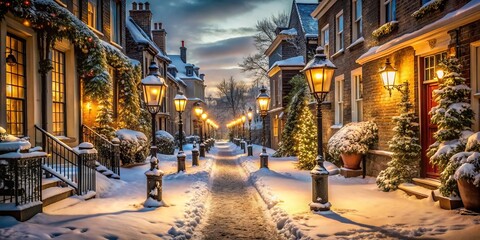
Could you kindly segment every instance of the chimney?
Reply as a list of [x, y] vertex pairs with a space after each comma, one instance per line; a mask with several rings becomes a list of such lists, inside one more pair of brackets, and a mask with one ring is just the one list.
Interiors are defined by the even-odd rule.
[[182, 42], [181, 40], [182, 46], [180, 48], [180, 57], [185, 64], [187, 61], [187, 52], [186, 54], [187, 48], [185, 47], [185, 43], [183, 39]]
[[158, 47], [165, 53], [166, 53], [166, 38], [167, 32], [163, 29], [162, 28], [162, 23], [154, 23], [154, 30], [152, 30], [152, 36], [153, 40]]
[[[152, 13], [150, 10], [150, 5], [147, 1], [144, 5], [144, 3], [138, 3], [138, 9], [137, 7], [137, 3], [133, 1], [132, 6], [132, 10], [129, 11], [129, 15], [133, 20], [146, 34], [150, 36], [151, 31]], [[144, 10], [144, 6], [145, 4], [145, 8]]]

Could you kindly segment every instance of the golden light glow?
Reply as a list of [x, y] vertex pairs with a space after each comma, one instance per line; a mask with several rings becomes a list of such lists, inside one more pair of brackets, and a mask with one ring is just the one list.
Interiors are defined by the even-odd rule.
[[23, 22], [23, 25], [27, 27], [30, 27], [31, 24], [30, 21], [29, 22], [26, 18]]
[[91, 102], [87, 102], [86, 107], [87, 110], [90, 111], [92, 110], [92, 106]]
[[206, 120], [208, 116], [206, 113], [203, 113], [201, 116], [202, 120]]
[[158, 90], [156, 89], [152, 89], [151, 92], [153, 95], [157, 95], [158, 94]]
[[241, 122], [244, 123], [245, 123], [246, 119], [246, 116], [244, 115], [242, 116], [241, 117]]
[[436, 73], [438, 80], [442, 80], [445, 74], [444, 70], [443, 69], [440, 69], [436, 70]]
[[203, 113], [203, 108], [199, 106], [196, 106], [194, 110], [197, 117], [200, 117]]
[[248, 119], [251, 120], [252, 120], [253, 116], [253, 112], [249, 111], [247, 114]]

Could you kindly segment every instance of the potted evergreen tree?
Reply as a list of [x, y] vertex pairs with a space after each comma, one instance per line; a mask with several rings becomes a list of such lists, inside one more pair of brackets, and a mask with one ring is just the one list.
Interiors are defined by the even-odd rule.
[[359, 169], [360, 163], [363, 155], [365, 155], [368, 151], [378, 140], [378, 127], [374, 122], [370, 121], [364, 122], [353, 122], [348, 124], [343, 127], [329, 139], [327, 146], [328, 154], [333, 158], [333, 162], [338, 164], [337, 160], [341, 157], [344, 167], [350, 169]]

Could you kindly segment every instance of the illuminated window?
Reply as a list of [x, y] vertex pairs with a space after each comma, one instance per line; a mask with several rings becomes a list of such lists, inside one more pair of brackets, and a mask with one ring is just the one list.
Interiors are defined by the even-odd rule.
[[14, 66], [6, 65], [6, 100], [7, 104], [6, 108], [7, 122], [7, 132], [12, 135], [20, 137], [26, 135], [25, 124], [26, 113], [25, 109], [26, 107], [25, 103], [26, 97], [26, 77], [25, 73], [26, 69], [25, 62], [25, 41], [9, 33], [6, 38], [6, 51], [7, 57], [11, 52], [16, 58], [17, 62]]
[[52, 120], [53, 134], [56, 136], [66, 136], [65, 111], [65, 84], [66, 80], [65, 73], [65, 53], [57, 50], [52, 50], [52, 66], [53, 68], [51, 72], [52, 76]]
[[329, 55], [329, 26], [328, 24], [322, 29], [321, 34], [321, 45], [323, 46], [324, 50], [324, 52], [327, 56], [328, 59]]
[[362, 37], [362, 0], [353, 0], [352, 5], [352, 17], [353, 15], [352, 27], [353, 41], [357, 40], [358, 38]]
[[344, 46], [344, 24], [343, 11], [341, 11], [336, 17], [336, 41], [335, 48], [336, 52], [343, 50]]
[[352, 95], [352, 121], [357, 122], [362, 121], [363, 119], [363, 89], [362, 72], [362, 68], [357, 68], [351, 72], [351, 83], [352, 87], [351, 91]]
[[445, 53], [441, 53], [434, 55], [424, 57], [424, 81], [428, 81], [437, 80], [436, 77], [436, 66], [437, 68], [439, 62], [443, 59], [446, 58], [446, 53], [444, 52]]
[[274, 137], [278, 137], [279, 120], [277, 115], [276, 115], [274, 120], [273, 123], [273, 135]]
[[101, 9], [101, 0], [88, 0], [87, 11], [87, 23], [90, 27], [95, 28], [99, 30], [101, 30], [102, 26]]

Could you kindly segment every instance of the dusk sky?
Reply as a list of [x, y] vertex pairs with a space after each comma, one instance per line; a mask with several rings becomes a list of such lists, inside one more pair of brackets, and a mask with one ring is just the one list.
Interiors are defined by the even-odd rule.
[[[206, 74], [207, 96], [215, 91], [215, 85], [224, 78], [231, 76], [238, 80], [250, 81], [248, 74], [242, 73], [238, 65], [242, 58], [255, 50], [252, 37], [255, 33], [255, 25], [257, 21], [273, 14], [284, 12], [290, 13], [293, 0], [150, 0], [153, 17], [153, 22], [162, 22], [167, 32], [167, 54], [178, 54], [181, 40], [185, 40], [187, 49], [187, 60], [201, 67], [200, 71]], [[301, 0], [300, 2], [317, 2], [317, 0]], [[132, 0], [128, 0], [128, 10], [130, 10]]]

